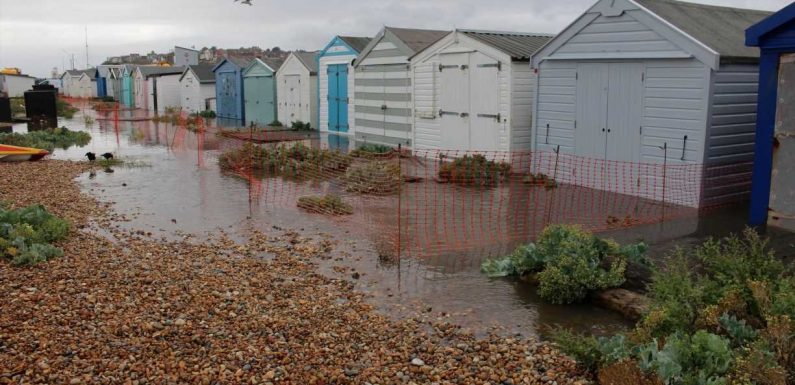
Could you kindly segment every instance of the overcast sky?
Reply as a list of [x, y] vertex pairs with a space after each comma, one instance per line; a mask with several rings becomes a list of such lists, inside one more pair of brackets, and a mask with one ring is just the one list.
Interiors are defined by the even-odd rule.
[[[48, 76], [54, 66], [60, 71], [69, 66], [69, 55], [74, 54], [77, 68], [86, 67], [85, 30], [87, 26], [89, 65], [97, 65], [107, 57], [131, 53], [166, 52], [175, 45], [191, 47], [215, 46], [225, 48], [257, 45], [263, 48], [278, 46], [285, 50], [300, 49], [312, 50], [321, 48], [335, 35], [373, 36], [384, 26], [442, 29], [462, 28], [555, 33], [570, 23], [592, 4], [595, 0], [344, 0], [253, 0], [254, 6], [241, 5], [230, 0], [0, 0], [0, 67], [17, 67], [34, 76]], [[703, 3], [773, 10], [777, 10], [788, 4], [790, 0], [697, 0]]]

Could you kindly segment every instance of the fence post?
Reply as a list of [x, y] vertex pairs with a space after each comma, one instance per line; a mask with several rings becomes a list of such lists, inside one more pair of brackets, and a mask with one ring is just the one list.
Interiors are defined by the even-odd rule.
[[[545, 222], [544, 227], [547, 227], [551, 221], [552, 210], [552, 206], [554, 199], [554, 192], [550, 189], [549, 189], [544, 186], [545, 189], [549, 195], [547, 202], [547, 208], [546, 206], [547, 213]], [[556, 149], [554, 150], [555, 154], [555, 160], [553, 170], [552, 180], [556, 182], [557, 170], [558, 166], [560, 149], [560, 145], [557, 145]]]
[[663, 222], [665, 217], [666, 201], [666, 185], [667, 179], [666, 181], [667, 175], [667, 142], [665, 142], [663, 146], [664, 157], [663, 168], [662, 194], [662, 206], [661, 219]]
[[402, 210], [402, 190], [403, 178], [401, 160], [402, 148], [402, 144], [398, 143], [398, 154], [397, 158], [399, 174], [398, 189], [398, 196], [397, 225], [398, 229], [397, 238], [397, 250], [398, 270], [398, 274], [400, 274], [401, 250], [401, 236], [402, 228], [401, 224]]

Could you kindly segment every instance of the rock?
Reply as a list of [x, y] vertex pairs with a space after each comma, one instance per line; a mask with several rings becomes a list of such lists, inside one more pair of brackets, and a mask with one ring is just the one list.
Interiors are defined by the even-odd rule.
[[592, 301], [599, 306], [616, 311], [620, 313], [629, 319], [634, 320], [638, 320], [648, 311], [649, 301], [647, 297], [641, 294], [621, 288], [616, 288], [595, 292], [591, 294]]
[[184, 326], [186, 324], [186, 320], [180, 318], [174, 321], [174, 325], [179, 326]]
[[419, 358], [415, 358], [411, 360], [411, 364], [417, 366], [424, 366], [425, 364], [425, 362]]

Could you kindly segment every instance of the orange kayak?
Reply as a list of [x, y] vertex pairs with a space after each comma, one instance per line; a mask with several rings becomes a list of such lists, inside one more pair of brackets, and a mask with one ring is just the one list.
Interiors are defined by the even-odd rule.
[[45, 150], [34, 148], [22, 147], [0, 144], [0, 162], [29, 161], [34, 161], [39, 160], [48, 155], [50, 153]]

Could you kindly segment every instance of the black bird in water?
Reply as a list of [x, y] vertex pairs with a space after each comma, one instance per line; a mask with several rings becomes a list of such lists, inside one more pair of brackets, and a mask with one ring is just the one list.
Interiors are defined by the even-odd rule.
[[105, 160], [109, 160], [114, 158], [114, 157], [112, 153], [105, 153], [101, 155]]
[[92, 152], [87, 152], [85, 155], [85, 157], [87, 157], [89, 161], [95, 161], [96, 159], [96, 154]]

